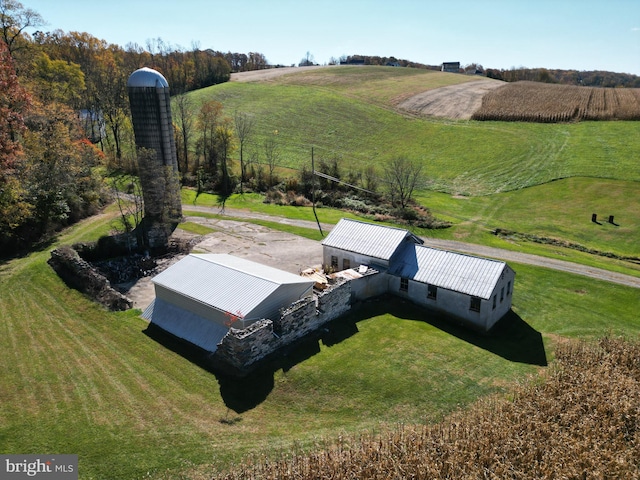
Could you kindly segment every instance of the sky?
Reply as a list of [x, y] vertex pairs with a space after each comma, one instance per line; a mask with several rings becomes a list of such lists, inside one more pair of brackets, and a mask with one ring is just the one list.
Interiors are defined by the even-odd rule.
[[79, 31], [124, 47], [131, 43], [146, 47], [148, 40], [160, 38], [167, 44], [189, 50], [194, 48], [244, 53], [255, 52], [264, 54], [270, 64], [290, 65], [298, 63], [309, 54], [316, 63], [325, 64], [344, 55], [366, 55], [389, 56], [431, 65], [458, 61], [463, 65], [478, 63], [487, 68], [509, 69], [516, 67], [585, 70], [601, 70], [640, 75], [640, 0], [205, 0], [21, 0], [24, 7], [37, 11], [48, 24], [39, 30]]

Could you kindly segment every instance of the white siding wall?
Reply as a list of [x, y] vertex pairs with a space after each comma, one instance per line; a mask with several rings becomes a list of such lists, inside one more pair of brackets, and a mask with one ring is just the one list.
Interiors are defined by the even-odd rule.
[[[515, 273], [508, 265], [505, 269], [502, 277], [497, 284], [488, 303], [488, 308], [491, 312], [491, 314], [486, 320], [486, 330], [491, 329], [497, 321], [505, 315], [511, 309], [512, 303], [512, 299], [515, 277]], [[496, 307], [494, 311], [493, 307], [493, 297], [496, 296]]]
[[324, 246], [323, 249], [323, 265], [328, 268], [331, 267], [331, 257], [334, 256], [338, 258], [338, 266], [337, 271], [343, 270], [343, 264], [345, 258], [350, 261], [350, 268], [356, 268], [360, 265], [373, 265], [388, 268], [388, 261], [380, 259], [372, 259], [371, 257], [360, 254], [337, 249], [332, 247]]
[[[480, 312], [471, 310], [471, 296], [443, 288], [437, 288], [436, 300], [428, 298], [428, 285], [408, 279], [408, 291], [400, 291], [401, 278], [389, 275], [389, 292], [393, 294], [407, 299], [417, 304], [460, 318], [475, 328], [484, 331], [490, 330], [500, 318], [504, 316], [510, 309], [515, 275], [512, 269], [506, 267], [504, 276], [497, 285], [489, 300], [480, 299]], [[493, 310], [493, 295], [496, 295], [496, 308]], [[504, 295], [501, 303], [500, 299], [501, 291], [504, 287]], [[510, 294], [507, 294], [507, 285], [510, 281]]]
[[389, 279], [394, 277], [382, 272], [368, 275], [361, 278], [351, 280], [351, 295], [352, 303], [356, 301], [362, 301], [382, 295], [388, 292], [389, 288]]
[[218, 324], [223, 325], [230, 319], [222, 312], [195, 300], [189, 298], [172, 290], [164, 288], [156, 283], [155, 288], [156, 297], [161, 299], [180, 308], [187, 310], [205, 319], [213, 321]]

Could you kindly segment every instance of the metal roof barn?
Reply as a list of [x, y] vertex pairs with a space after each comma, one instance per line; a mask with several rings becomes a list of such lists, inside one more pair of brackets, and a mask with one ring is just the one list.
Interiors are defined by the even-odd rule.
[[313, 280], [240, 258], [225, 254], [190, 254], [152, 279], [157, 299], [144, 311], [143, 316], [167, 331], [210, 351], [215, 351], [215, 346], [230, 327], [243, 328], [263, 318], [277, 318], [281, 310], [295, 301], [312, 294]]
[[485, 299], [489, 299], [501, 276], [506, 266], [505, 262], [417, 245], [407, 245], [390, 271], [391, 274], [454, 291]]
[[390, 260], [393, 255], [406, 240], [416, 243], [423, 244], [422, 240], [406, 230], [393, 227], [372, 224], [343, 218], [336, 225], [322, 243], [323, 247], [329, 247], [351, 252], [386, 261]]

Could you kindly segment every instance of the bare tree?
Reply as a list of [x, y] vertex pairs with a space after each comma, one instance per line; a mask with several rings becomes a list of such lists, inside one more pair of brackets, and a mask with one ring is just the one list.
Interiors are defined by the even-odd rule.
[[385, 174], [388, 191], [393, 206], [399, 206], [403, 209], [407, 207], [411, 199], [415, 187], [420, 179], [423, 166], [413, 162], [404, 157], [396, 157], [389, 163], [385, 169]]
[[376, 192], [378, 188], [378, 177], [376, 169], [374, 165], [368, 165], [365, 169], [363, 173], [363, 184], [364, 188], [372, 192]]
[[313, 66], [314, 64], [314, 57], [308, 50], [305, 57], [299, 62], [299, 66]]
[[278, 145], [275, 138], [275, 132], [273, 136], [268, 136], [264, 141], [263, 145], [266, 161], [268, 167], [269, 175], [269, 187], [273, 186], [274, 172], [279, 156]]
[[183, 168], [182, 172], [185, 174], [189, 173], [189, 145], [190, 145], [194, 127], [195, 119], [195, 112], [193, 104], [188, 96], [184, 94], [180, 94], [175, 97], [176, 122], [181, 138]]
[[19, 1], [13, 0], [0, 0], [0, 26], [2, 39], [7, 46], [10, 54], [13, 58], [15, 51], [26, 47], [26, 42], [19, 42], [20, 39], [24, 40], [23, 33], [26, 28], [43, 26], [46, 24], [40, 14], [33, 10], [25, 7]]
[[241, 176], [240, 177], [240, 193], [243, 193], [243, 185], [246, 180], [246, 167], [243, 156], [244, 147], [252, 134], [255, 124], [255, 119], [252, 117], [244, 113], [235, 111], [234, 120], [235, 132], [238, 139], [240, 148], [239, 152]]
[[[141, 223], [144, 216], [144, 200], [140, 181], [138, 177], [120, 174], [112, 178], [112, 186], [114, 197], [116, 198], [118, 207], [120, 212], [119, 225], [127, 236], [127, 247], [130, 252], [132, 248], [131, 241], [131, 235], [138, 227]], [[119, 191], [118, 184], [127, 183], [126, 188], [126, 192]]]

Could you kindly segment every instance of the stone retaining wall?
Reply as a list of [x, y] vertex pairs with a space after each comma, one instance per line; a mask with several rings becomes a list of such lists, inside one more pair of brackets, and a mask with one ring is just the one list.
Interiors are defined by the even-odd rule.
[[111, 287], [109, 280], [90, 264], [79, 256], [78, 252], [69, 246], [61, 246], [51, 252], [51, 256], [48, 263], [65, 282], [72, 287], [90, 296], [110, 310], [115, 311], [120, 311], [132, 308], [132, 301]]
[[318, 295], [300, 300], [290, 305], [276, 320], [264, 319], [254, 323], [245, 329], [238, 329], [230, 328], [228, 333], [224, 336], [212, 358], [215, 363], [230, 366], [236, 371], [245, 372], [249, 371], [256, 363], [280, 349], [320, 329], [322, 325], [350, 311], [351, 285], [350, 281], [343, 281], [330, 287]]

